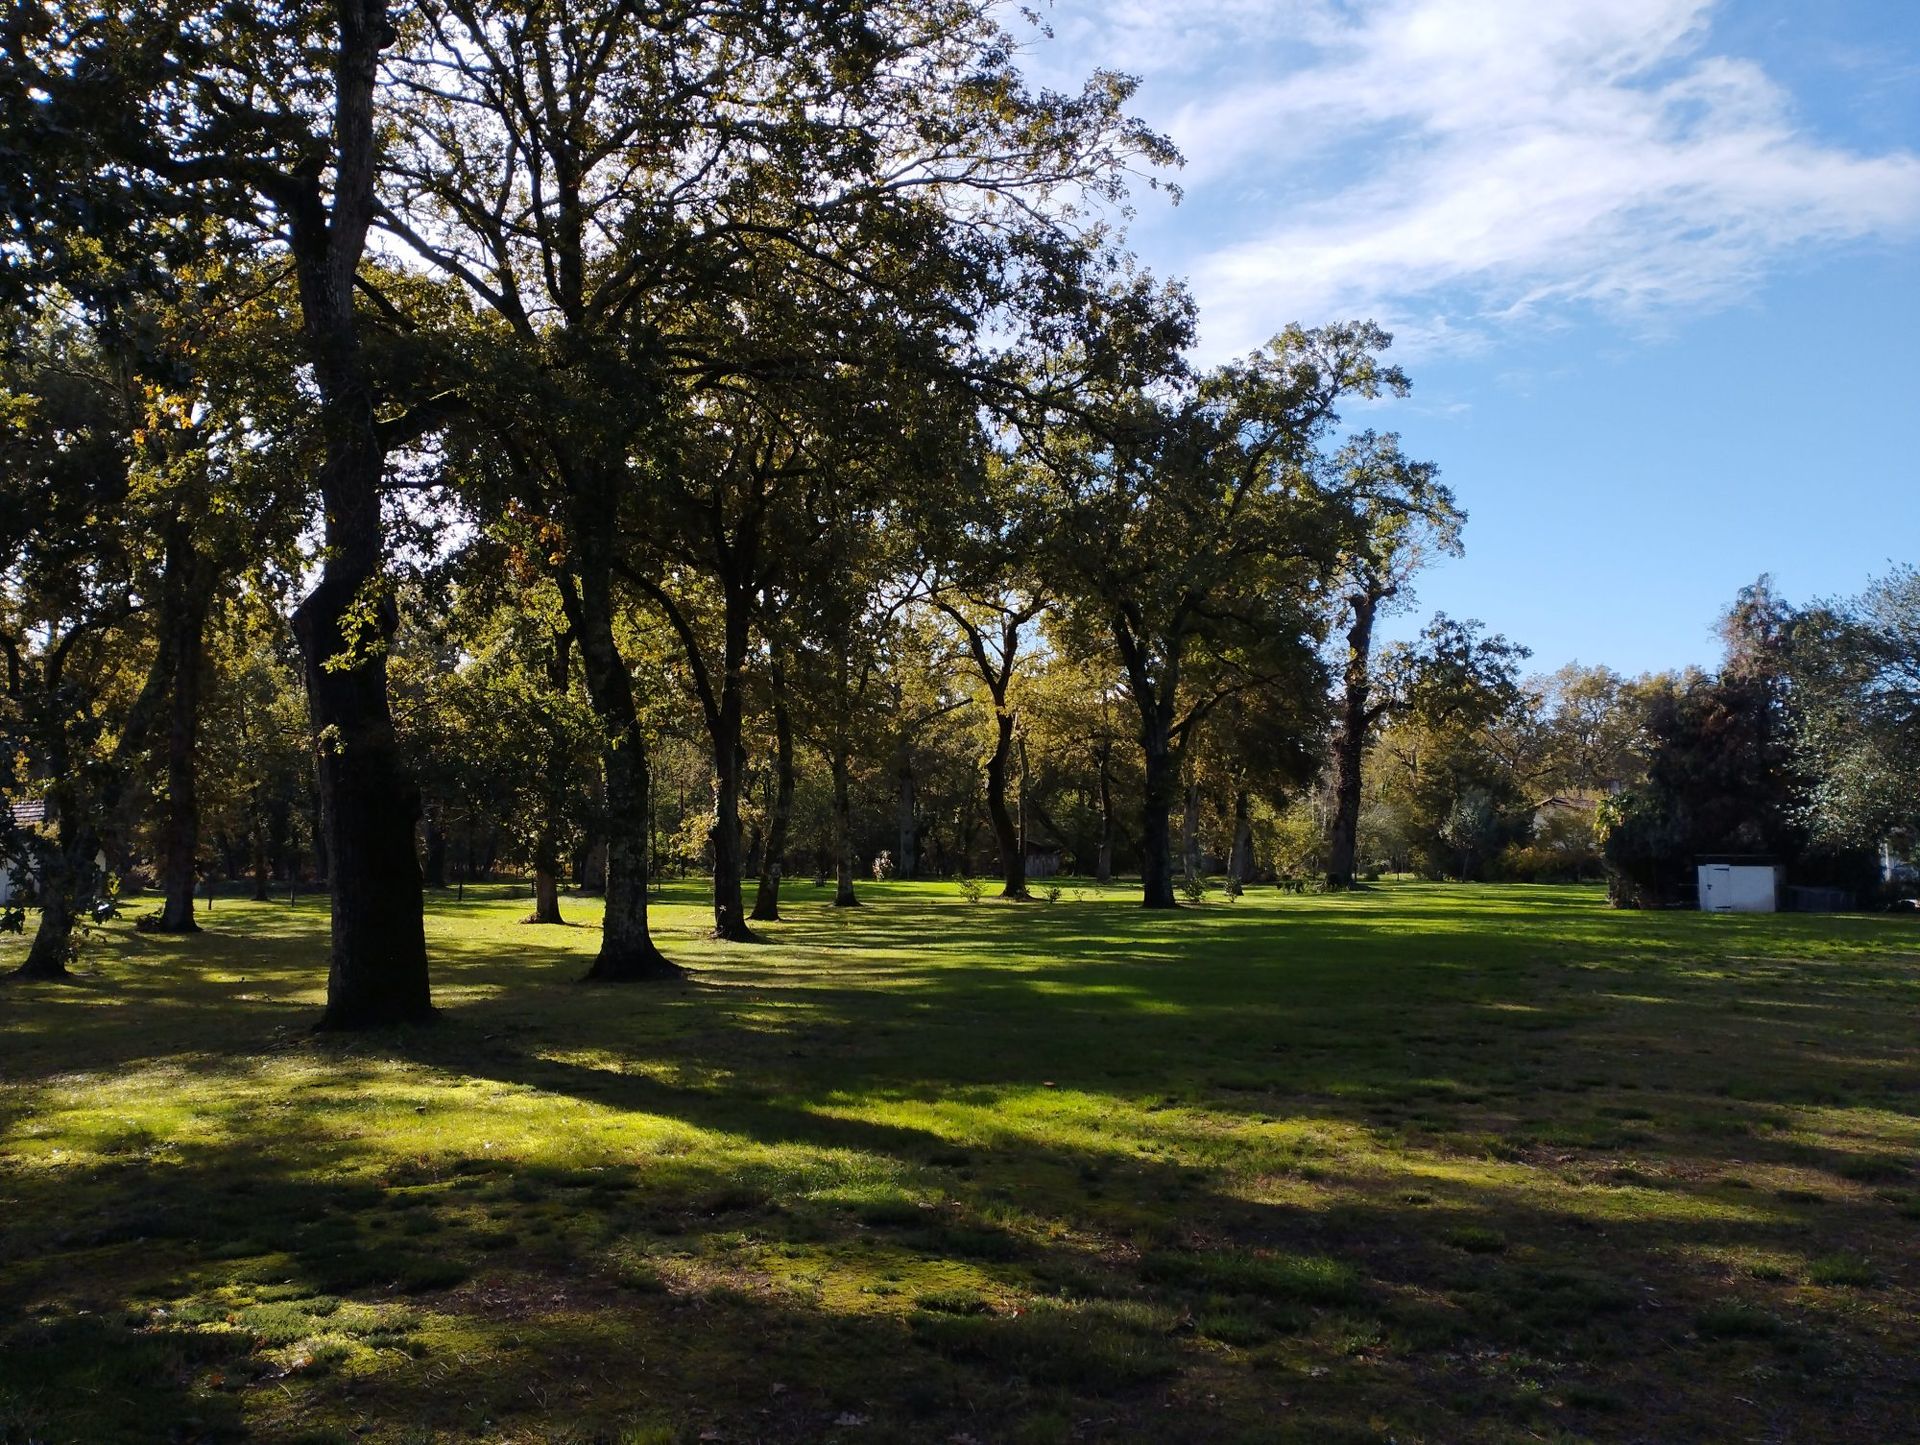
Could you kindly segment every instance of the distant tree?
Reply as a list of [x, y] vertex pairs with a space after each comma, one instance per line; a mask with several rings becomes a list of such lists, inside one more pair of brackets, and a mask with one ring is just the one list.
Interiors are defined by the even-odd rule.
[[971, 565], [963, 564], [952, 577], [934, 577], [930, 602], [949, 623], [958, 639], [959, 650], [991, 707], [992, 741], [985, 768], [985, 804], [1000, 855], [1002, 898], [1027, 899], [1026, 859], [1022, 835], [1009, 802], [1009, 786], [1015, 764], [1015, 741], [1020, 715], [1016, 691], [1024, 665], [1030, 669], [1038, 625], [1051, 601], [1043, 584], [1019, 566], [1024, 544], [1010, 530], [1001, 532]]
[[1795, 708], [1794, 743], [1811, 783], [1805, 815], [1817, 842], [1833, 846], [1875, 848], [1886, 842], [1920, 840], [1920, 571], [1905, 565], [1874, 581], [1859, 597], [1825, 603], [1800, 612], [1791, 627], [1787, 667]]
[[1616, 903], [1634, 908], [1671, 905], [1689, 887], [1695, 858], [1713, 854], [1755, 855], [1788, 865], [1802, 859], [1811, 840], [1805, 821], [1808, 778], [1795, 747], [1789, 669], [1793, 614], [1764, 577], [1741, 593], [1721, 622], [1726, 656], [1717, 675], [1695, 674], [1660, 687], [1649, 701], [1646, 727], [1648, 759], [1645, 782], [1604, 802], [1598, 822]]
[[1415, 642], [1397, 645], [1382, 654], [1381, 673], [1394, 701], [1379, 747], [1391, 764], [1389, 784], [1399, 808], [1410, 860], [1434, 877], [1475, 877], [1494, 854], [1530, 829], [1541, 762], [1535, 713], [1517, 672], [1528, 651], [1497, 634], [1487, 635], [1478, 621], [1459, 621], [1438, 613]]
[[1407, 604], [1412, 577], [1436, 555], [1459, 555], [1459, 534], [1465, 520], [1450, 491], [1436, 482], [1432, 465], [1408, 461], [1400, 451], [1397, 437], [1368, 433], [1352, 439], [1334, 461], [1358, 515], [1355, 539], [1342, 561], [1342, 577], [1336, 582], [1346, 654], [1340, 670], [1341, 694], [1333, 744], [1334, 804], [1328, 843], [1327, 883], [1335, 889], [1352, 886], [1364, 788], [1362, 771], [1367, 750], [1378, 724], [1406, 700], [1390, 679], [1376, 677], [1373, 632], [1383, 610]]
[[[128, 374], [89, 332], [55, 313], [10, 314], [0, 358], [0, 556], [0, 650], [5, 656], [5, 703], [0, 734], [0, 803], [35, 802], [43, 817], [28, 827], [15, 827], [9, 812], [0, 866], [29, 884], [41, 917], [19, 978], [58, 979], [67, 977], [76, 927], [114, 911], [115, 884], [102, 862], [113, 820], [164, 696], [165, 682], [149, 665], [148, 627], [134, 589], [142, 540], [129, 521], [129, 477], [139, 406]], [[25, 927], [17, 904], [6, 916], [9, 926]]]
[[853, 786], [856, 767], [886, 733], [887, 676], [904, 614], [916, 595], [908, 570], [911, 560], [907, 533], [880, 514], [840, 518], [828, 529], [788, 621], [795, 639], [793, 664], [786, 683], [797, 729], [825, 759], [831, 785], [828, 854], [835, 877], [835, 907], [857, 907]]
[[1080, 858], [1091, 858], [1094, 877], [1101, 882], [1111, 881], [1117, 853], [1124, 848], [1121, 818], [1137, 809], [1137, 789], [1122, 761], [1137, 732], [1137, 722], [1130, 721], [1133, 709], [1109, 649], [1077, 654], [1065, 650], [1068, 635], [1055, 633], [1029, 685], [1025, 722], [1037, 750], [1061, 779], [1062, 790], [1072, 793], [1091, 824]]
[[1317, 448], [1342, 398], [1405, 390], [1405, 376], [1376, 360], [1389, 338], [1372, 325], [1355, 324], [1310, 331], [1292, 328], [1246, 360], [1201, 376], [1118, 390], [1100, 404], [1094, 427], [1064, 427], [1037, 448], [1060, 520], [1044, 565], [1064, 597], [1069, 623], [1082, 639], [1105, 635], [1122, 667], [1137, 719], [1145, 776], [1142, 830], [1143, 903], [1150, 908], [1174, 907], [1170, 810], [1179, 795], [1187, 743], [1212, 711], [1233, 694], [1282, 684], [1320, 692], [1325, 677], [1315, 652], [1324, 623], [1318, 596], [1354, 524], [1349, 499], [1330, 487]]
[[200, 760], [203, 821], [214, 837], [234, 844], [244, 853], [255, 899], [266, 899], [273, 877], [297, 878], [303, 851], [310, 845], [313, 778], [312, 754], [296, 644], [280, 610], [278, 593], [250, 585], [224, 607], [211, 638]]
[[1575, 661], [1535, 683], [1543, 708], [1541, 723], [1550, 757], [1550, 772], [1554, 787], [1577, 795], [1597, 797], [1634, 783], [1645, 771], [1644, 731], [1651, 680], [1628, 680], [1606, 666], [1583, 666]]

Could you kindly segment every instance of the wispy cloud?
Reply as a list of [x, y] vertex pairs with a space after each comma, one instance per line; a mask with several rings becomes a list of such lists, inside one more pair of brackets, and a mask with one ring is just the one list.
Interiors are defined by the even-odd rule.
[[1920, 157], [1909, 151], [1869, 154], [1808, 134], [1789, 94], [1753, 61], [1715, 52], [1712, 0], [1293, 0], [1267, 5], [1251, 0], [1129, 0], [1058, 24], [1077, 57], [1135, 68], [1149, 79], [1148, 98], [1179, 98], [1161, 117], [1190, 158], [1180, 230], [1210, 232], [1187, 256], [1212, 352], [1244, 349], [1287, 321], [1372, 313], [1414, 330], [1428, 346], [1471, 347], [1515, 320], [1549, 321], [1592, 308], [1641, 324], [1738, 299], [1775, 267], [1826, 246], [1920, 232]]

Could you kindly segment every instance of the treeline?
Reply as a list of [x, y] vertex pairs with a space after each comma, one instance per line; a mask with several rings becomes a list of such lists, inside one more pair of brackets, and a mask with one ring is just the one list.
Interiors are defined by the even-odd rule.
[[[1203, 372], [1185, 360], [1196, 318], [1185, 291], [1140, 272], [1123, 246], [1129, 192], [1178, 158], [1126, 112], [1132, 81], [1102, 72], [1069, 94], [1030, 87], [998, 7], [967, 0], [862, 0], [861, 4], [341, 3], [300, 7], [16, 5], [1, 19], [0, 521], [8, 556], [1, 602], [12, 923], [40, 908], [25, 974], [59, 977], [88, 918], [112, 910], [120, 877], [148, 870], [163, 899], [149, 926], [190, 931], [202, 875], [324, 880], [333, 900], [327, 1024], [342, 1028], [430, 1016], [422, 886], [524, 868], [550, 920], [567, 879], [605, 894], [596, 980], [675, 977], [648, 931], [649, 877], [686, 866], [711, 874], [715, 934], [746, 941], [795, 873], [827, 878], [849, 906], [862, 876], [993, 871], [1012, 897], [1049, 868], [1139, 872], [1144, 903], [1169, 908], [1210, 869], [1351, 881], [1383, 865], [1474, 875], [1534, 837], [1551, 797], [1610, 788], [1519, 678], [1520, 648], [1445, 617], [1402, 646], [1374, 640], [1428, 559], [1459, 550], [1463, 517], [1446, 487], [1390, 435], [1339, 430], [1342, 405], [1407, 390], [1372, 324], [1290, 328], [1247, 358]], [[1304, 852], [1302, 810], [1314, 810], [1324, 855]]]

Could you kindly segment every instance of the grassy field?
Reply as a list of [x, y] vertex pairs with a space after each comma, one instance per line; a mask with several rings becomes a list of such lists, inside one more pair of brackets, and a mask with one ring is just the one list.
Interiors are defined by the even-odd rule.
[[1149, 917], [1122, 891], [1071, 890], [1055, 904], [971, 904], [941, 885], [871, 886], [851, 914], [802, 883], [771, 947], [705, 942], [699, 889], [669, 888], [661, 932], [694, 981], [620, 992], [573, 984], [595, 944], [592, 902], [569, 900], [570, 929], [521, 926], [526, 898], [486, 889], [430, 909], [440, 1025], [412, 1034], [316, 1038], [326, 904], [219, 902], [210, 933], [187, 942], [110, 928], [77, 986], [0, 989], [0, 1441], [606, 1441], [1892, 1441], [1920, 1429], [1920, 929], [1912, 919], [1613, 914], [1590, 889], [1389, 886], [1346, 897], [1250, 897]]

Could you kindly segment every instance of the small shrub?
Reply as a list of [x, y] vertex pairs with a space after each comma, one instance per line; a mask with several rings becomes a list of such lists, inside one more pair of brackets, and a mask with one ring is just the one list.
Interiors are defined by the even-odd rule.
[[1047, 903], [1056, 903], [1062, 895], [1062, 888], [1056, 884], [1049, 884], [1043, 891], [1043, 897]]
[[1204, 900], [1211, 888], [1205, 877], [1196, 873], [1184, 876], [1181, 883], [1181, 893], [1191, 903], [1198, 903]]
[[885, 881], [891, 878], [895, 870], [894, 860], [890, 851], [882, 850], [875, 857], [872, 864], [872, 875], [876, 881]]
[[961, 878], [959, 886], [963, 897], [970, 903], [979, 903], [983, 894], [983, 888], [979, 881], [973, 877], [969, 876]]

